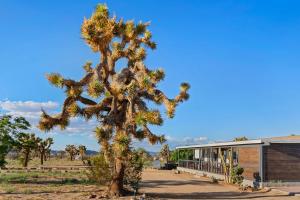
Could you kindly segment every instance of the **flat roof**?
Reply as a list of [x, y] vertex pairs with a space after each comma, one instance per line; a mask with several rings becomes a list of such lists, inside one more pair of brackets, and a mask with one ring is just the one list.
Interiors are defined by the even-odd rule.
[[194, 148], [209, 147], [214, 147], [219, 146], [217, 147], [226, 146], [232, 146], [245, 145], [262, 144], [265, 142], [261, 139], [256, 139], [258, 140], [250, 140], [230, 142], [223, 142], [207, 144], [192, 145], [180, 146], [176, 147], [176, 149]]
[[176, 147], [176, 149], [180, 149], [195, 148], [212, 147], [216, 147], [233, 146], [250, 145], [268, 144], [271, 143], [299, 143], [300, 145], [300, 140], [274, 140], [270, 138], [271, 139], [262, 139], [250, 140], [240, 141], [222, 142], [206, 144], [192, 145], [180, 146]]

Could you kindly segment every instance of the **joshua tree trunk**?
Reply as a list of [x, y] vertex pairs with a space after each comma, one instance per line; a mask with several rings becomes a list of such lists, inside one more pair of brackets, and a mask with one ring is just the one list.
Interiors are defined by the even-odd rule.
[[29, 159], [29, 155], [30, 151], [26, 151], [24, 155], [23, 167], [27, 167], [28, 165]]
[[115, 159], [115, 173], [114, 173], [110, 188], [110, 191], [111, 195], [116, 196], [120, 196], [124, 192], [123, 187], [123, 182], [125, 167], [122, 158], [119, 157]]
[[40, 164], [43, 165], [44, 161], [44, 153], [42, 151], [40, 154]]

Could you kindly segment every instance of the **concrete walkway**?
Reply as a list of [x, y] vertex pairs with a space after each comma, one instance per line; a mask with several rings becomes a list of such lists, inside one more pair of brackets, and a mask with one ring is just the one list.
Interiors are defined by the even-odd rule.
[[287, 194], [288, 195], [292, 195], [299, 196], [300, 198], [300, 186], [283, 186], [279, 187], [272, 187], [270, 188], [274, 191], [282, 191], [282, 192]]

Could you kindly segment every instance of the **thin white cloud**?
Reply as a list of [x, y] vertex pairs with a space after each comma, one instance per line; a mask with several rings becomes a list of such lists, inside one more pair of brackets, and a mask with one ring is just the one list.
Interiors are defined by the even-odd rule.
[[41, 114], [41, 108], [51, 111], [51, 112], [58, 108], [59, 104], [55, 102], [51, 101], [45, 102], [23, 101], [12, 101], [6, 100], [4, 101], [0, 101], [0, 110], [4, 111], [4, 113], [9, 115], [16, 116], [22, 116], [29, 120], [30, 121], [37, 121]]
[[[26, 118], [30, 122], [32, 126], [32, 131], [37, 132], [41, 131], [36, 127], [40, 118], [41, 114], [42, 114], [41, 109], [43, 109], [49, 113], [59, 112], [59, 103], [51, 101], [44, 102], [26, 101], [12, 101], [7, 100], [3, 101], [0, 101], [0, 110], [6, 114], [14, 116], [22, 116]], [[97, 121], [93, 119], [89, 121], [87, 121], [81, 118], [75, 117], [70, 120], [70, 125], [64, 130], [60, 130], [59, 128], [55, 128], [49, 133], [54, 135], [55, 134], [62, 133], [70, 135], [74, 134], [78, 134], [85, 135], [93, 134], [93, 130], [97, 124]]]
[[55, 102], [51, 101], [45, 102], [24, 101], [11, 101], [7, 100], [5, 101], [0, 101], [0, 105], [1, 109], [8, 111], [17, 112], [36, 112], [41, 110], [41, 108], [48, 109], [57, 109], [59, 104]]
[[[17, 116], [22, 116], [26, 118], [32, 125], [32, 131], [39, 134], [41, 133], [37, 126], [41, 113], [41, 108], [45, 109], [49, 113], [54, 113], [59, 112], [60, 107], [59, 103], [51, 101], [44, 102], [26, 101], [12, 101], [7, 100], [3, 101], [0, 101], [0, 111], [10, 115]], [[64, 130], [60, 130], [59, 128], [55, 128], [47, 134], [49, 134], [54, 136], [58, 134], [64, 134], [68, 136], [73, 136], [74, 134], [82, 136], [86, 136], [89, 138], [95, 138], [94, 132], [93, 132], [98, 123], [96, 119], [92, 119], [88, 121], [82, 118], [76, 117], [70, 120], [70, 125]], [[170, 148], [173, 149], [177, 146], [186, 145], [199, 144], [208, 143], [207, 137], [194, 137], [196, 138], [188, 137], [183, 138], [166, 135], [167, 142], [165, 143], [169, 144]], [[150, 151], [158, 152], [161, 149], [161, 144], [151, 145], [146, 139], [141, 142], [137, 140], [133, 140], [133, 147], [142, 147]]]

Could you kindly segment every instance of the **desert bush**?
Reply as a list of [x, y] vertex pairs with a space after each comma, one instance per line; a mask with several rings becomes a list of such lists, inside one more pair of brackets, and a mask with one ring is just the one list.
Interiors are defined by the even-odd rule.
[[237, 167], [234, 167], [231, 173], [232, 178], [232, 182], [235, 184], [241, 185], [243, 183], [244, 177], [242, 175], [244, 171], [245, 170], [241, 167], [239, 166], [235, 166]]
[[178, 162], [180, 160], [192, 160], [193, 158], [193, 150], [189, 149], [178, 149], [171, 151], [170, 158], [171, 161]]
[[218, 179], [216, 177], [212, 176], [209, 178], [211, 178], [211, 182], [214, 184], [217, 184], [218, 183]]
[[132, 189], [137, 192], [139, 188], [139, 184], [141, 180], [142, 170], [143, 170], [144, 162], [143, 158], [139, 152], [140, 151], [133, 150], [135, 151], [131, 152], [129, 159], [126, 164], [125, 174], [124, 179], [124, 184], [128, 186]]
[[87, 162], [88, 166], [90, 166], [89, 170], [87, 172], [87, 176], [90, 181], [95, 182], [102, 185], [106, 185], [111, 181], [112, 175], [111, 169], [109, 165], [106, 161], [103, 154], [99, 154], [101, 155], [94, 156], [89, 158]]

